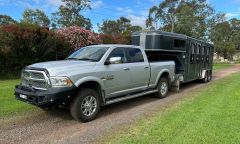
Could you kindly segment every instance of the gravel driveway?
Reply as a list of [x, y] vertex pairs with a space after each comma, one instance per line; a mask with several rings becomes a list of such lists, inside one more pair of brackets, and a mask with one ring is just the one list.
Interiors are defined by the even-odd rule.
[[[170, 92], [169, 96], [164, 99], [157, 99], [150, 96], [146, 96], [115, 104], [109, 106], [103, 107], [101, 111], [96, 120], [88, 123], [82, 123], [74, 121], [66, 110], [56, 110], [52, 112], [46, 112], [42, 111], [35, 113], [10, 119], [0, 120], [0, 144], [11, 143], [15, 144], [18, 143], [54, 143], [58, 144], [65, 143], [73, 144], [86, 143], [93, 143], [104, 134], [111, 131], [114, 128], [123, 124], [126, 124], [134, 121], [140, 117], [153, 111], [159, 110], [163, 107], [174, 103], [180, 100], [185, 96], [192, 90], [201, 88], [204, 84], [197, 82], [187, 84], [183, 85], [179, 93]], [[218, 71], [214, 73], [213, 81], [224, 77], [236, 72], [240, 72], [240, 65], [235, 65], [235, 66], [222, 70]]]

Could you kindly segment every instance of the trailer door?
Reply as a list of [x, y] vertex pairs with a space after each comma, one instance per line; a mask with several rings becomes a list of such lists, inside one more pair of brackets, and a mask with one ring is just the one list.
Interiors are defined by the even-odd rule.
[[195, 47], [195, 75], [194, 79], [198, 79], [200, 76], [200, 65], [201, 61], [200, 54], [200, 49], [201, 45], [200, 44], [196, 44]]
[[196, 61], [195, 48], [195, 44], [190, 42], [189, 46], [190, 44], [190, 51], [189, 49], [190, 53], [189, 62], [188, 72], [188, 76], [187, 81], [190, 81], [195, 79], [195, 68], [196, 64], [195, 66]]

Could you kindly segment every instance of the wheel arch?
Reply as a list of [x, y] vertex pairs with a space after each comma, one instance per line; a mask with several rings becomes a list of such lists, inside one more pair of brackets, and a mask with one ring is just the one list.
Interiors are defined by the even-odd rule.
[[155, 86], [158, 86], [158, 84], [161, 79], [162, 78], [166, 78], [168, 81], [169, 87], [171, 82], [170, 74], [169, 70], [165, 69], [167, 70], [162, 70], [161, 73], [160, 71], [156, 81]]
[[105, 92], [103, 83], [98, 79], [96, 78], [91, 77], [93, 78], [85, 78], [81, 80], [78, 81], [76, 86], [77, 88], [77, 92], [78, 92], [83, 88], [87, 88], [92, 89], [98, 92], [98, 93], [100, 97], [101, 103], [102, 105], [105, 101], [105, 95], [104, 91]]

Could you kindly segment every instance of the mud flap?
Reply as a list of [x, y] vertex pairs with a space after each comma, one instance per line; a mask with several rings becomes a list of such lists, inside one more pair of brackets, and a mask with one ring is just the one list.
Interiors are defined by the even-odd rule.
[[179, 92], [180, 90], [180, 80], [178, 76], [177, 76], [175, 80], [172, 82], [171, 89], [170, 90], [175, 92]]

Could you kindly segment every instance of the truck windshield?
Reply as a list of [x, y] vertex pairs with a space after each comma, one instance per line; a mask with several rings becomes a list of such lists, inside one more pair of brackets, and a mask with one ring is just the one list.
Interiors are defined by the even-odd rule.
[[96, 62], [101, 60], [101, 59], [108, 49], [108, 47], [83, 47], [72, 54], [66, 59], [71, 60], [79, 60], [88, 61], [92, 61]]

